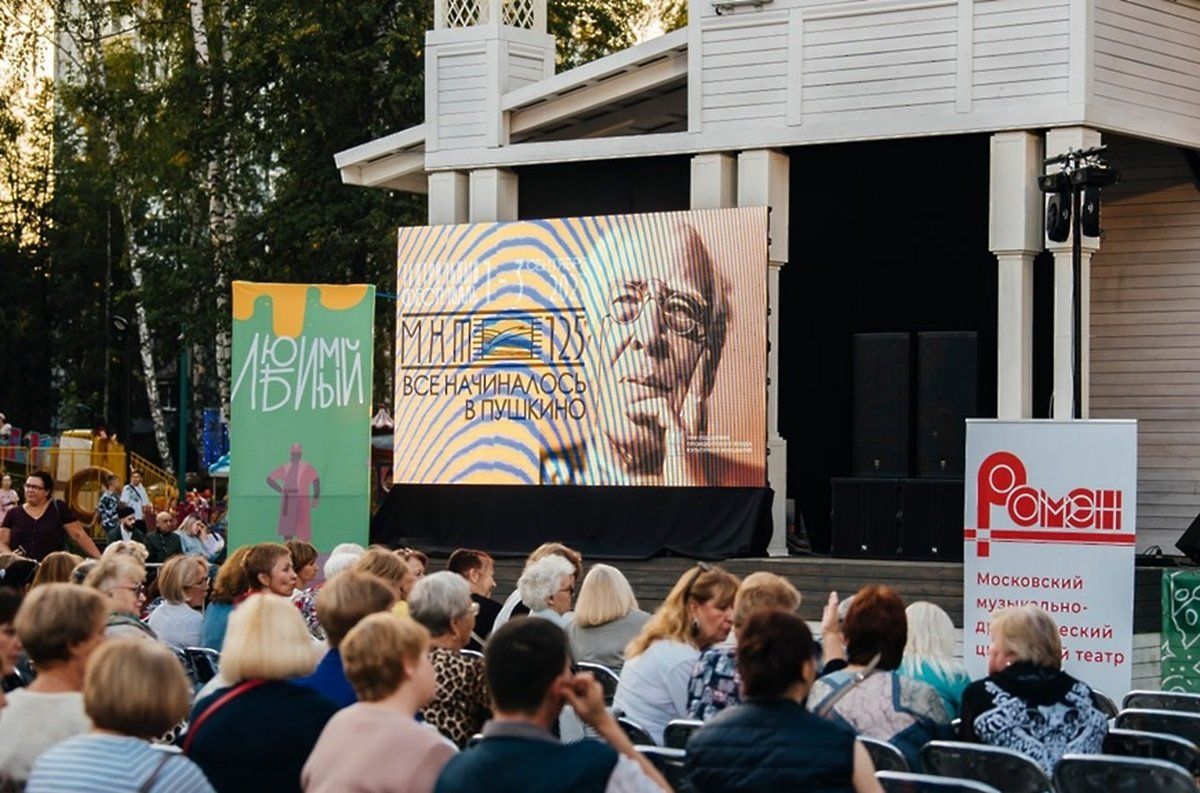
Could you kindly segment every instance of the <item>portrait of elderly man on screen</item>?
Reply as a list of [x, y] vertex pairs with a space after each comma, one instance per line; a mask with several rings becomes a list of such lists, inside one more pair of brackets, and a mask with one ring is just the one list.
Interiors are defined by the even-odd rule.
[[722, 358], [730, 318], [729, 285], [716, 268], [706, 245], [692, 225], [675, 220], [661, 232], [630, 235], [607, 234], [593, 247], [587, 261], [585, 305], [591, 334], [586, 353], [591, 437], [582, 443], [542, 453], [540, 478], [543, 484], [673, 486], [761, 484], [762, 472], [750, 470], [754, 460], [725, 457], [700, 446], [708, 427], [709, 402]]

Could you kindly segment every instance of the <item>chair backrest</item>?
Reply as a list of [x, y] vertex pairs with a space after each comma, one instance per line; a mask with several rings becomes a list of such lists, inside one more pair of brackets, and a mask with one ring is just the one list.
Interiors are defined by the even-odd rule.
[[220, 653], [214, 649], [203, 647], [187, 647], [185, 651], [195, 671], [197, 680], [200, 685], [206, 684], [219, 673], [219, 667]]
[[483, 739], [483, 733], [476, 733], [467, 740], [466, 747], [468, 749], [472, 748], [480, 743]]
[[704, 722], [699, 720], [683, 719], [670, 720], [665, 728], [663, 744], [666, 748], [685, 749], [689, 738], [696, 730], [703, 726]]
[[1001, 793], [996, 788], [983, 783], [967, 779], [946, 777], [891, 771], [880, 771], [875, 774], [885, 793]]
[[465, 649], [461, 649], [459, 653], [466, 657], [477, 659], [482, 661], [484, 657], [483, 653], [475, 650]]
[[601, 664], [588, 662], [579, 662], [573, 665], [573, 672], [587, 672], [592, 674], [603, 687], [606, 704], [611, 706], [619, 681], [619, 676], [610, 668]]
[[1128, 693], [1124, 698], [1122, 704], [1122, 709], [1144, 709], [1178, 711], [1192, 713], [1200, 713], [1200, 694], [1164, 691], [1135, 690]]
[[890, 743], [877, 739], [861, 735], [856, 738], [866, 749], [871, 758], [876, 771], [895, 771], [906, 772], [910, 770], [907, 761], [901, 751]]
[[1177, 711], [1150, 709], [1131, 709], [1122, 710], [1117, 716], [1114, 724], [1115, 728], [1149, 732], [1164, 733], [1180, 737], [1200, 746], [1200, 714], [1196, 714]]
[[1096, 689], [1092, 689], [1093, 699], [1097, 706], [1104, 714], [1106, 718], [1111, 719], [1115, 718], [1120, 709], [1112, 698], [1104, 692]]
[[978, 781], [1009, 793], [1044, 793], [1052, 789], [1050, 780], [1040, 766], [1027, 756], [1011, 749], [978, 744], [947, 741], [934, 741], [925, 745], [921, 751], [922, 764], [926, 772], [940, 776], [964, 778]]
[[177, 658], [186, 673], [194, 691], [204, 684], [199, 678], [197, 670], [189, 654], [183, 649], [169, 644], [165, 644]]
[[1176, 763], [1195, 776], [1200, 776], [1200, 749], [1193, 743], [1183, 738], [1171, 734], [1146, 732], [1114, 728], [1109, 730], [1103, 745], [1104, 754], [1162, 760]]
[[1152, 759], [1121, 757], [1106, 755], [1065, 755], [1054, 770], [1054, 783], [1057, 793], [1092, 793], [1096, 791], [1144, 791], [1156, 793], [1194, 793], [1198, 790], [1195, 780], [1185, 771], [1173, 763]]
[[652, 763], [677, 793], [691, 793], [694, 789], [687, 772], [685, 762], [686, 754], [684, 750], [672, 748], [646, 745], [638, 745], [634, 748]]
[[629, 738], [633, 744], [653, 747], [658, 745], [651, 735], [643, 728], [631, 720], [624, 716], [618, 716], [617, 720], [619, 725]]

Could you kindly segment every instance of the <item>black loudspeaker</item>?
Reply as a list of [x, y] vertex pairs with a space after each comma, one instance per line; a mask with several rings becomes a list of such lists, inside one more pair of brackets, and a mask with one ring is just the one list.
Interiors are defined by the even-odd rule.
[[1194, 563], [1200, 564], [1200, 514], [1191, 523], [1187, 529], [1176, 543], [1176, 548]]
[[1100, 222], [1101, 190], [1098, 185], [1086, 185], [1083, 192], [1080, 215], [1082, 235], [1095, 238], [1100, 236]]
[[900, 482], [899, 544], [899, 554], [903, 559], [961, 561], [963, 557], [964, 485], [962, 479], [949, 480], [907, 479]]
[[874, 333], [853, 335], [852, 438], [852, 471], [854, 476], [883, 477], [904, 477], [910, 474], [911, 339], [909, 333]]
[[1071, 223], [1071, 196], [1069, 192], [1050, 193], [1047, 198], [1046, 213], [1046, 235], [1052, 242], [1065, 242], [1069, 238]]
[[831, 551], [833, 556], [844, 558], [896, 558], [898, 550], [899, 479], [858, 479], [836, 478], [831, 481], [832, 488], [831, 511]]
[[917, 477], [960, 478], [964, 475], [965, 457], [965, 419], [979, 415], [978, 336], [975, 332], [924, 332], [917, 335], [917, 404], [916, 441]]

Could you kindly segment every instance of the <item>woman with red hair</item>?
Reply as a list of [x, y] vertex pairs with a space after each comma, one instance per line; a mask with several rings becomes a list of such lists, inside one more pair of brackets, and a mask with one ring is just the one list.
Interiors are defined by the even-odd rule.
[[930, 740], [949, 735], [949, 714], [937, 691], [928, 684], [901, 675], [899, 671], [907, 638], [907, 620], [903, 600], [891, 589], [884, 586], [867, 586], [856, 594], [844, 620], [848, 666], [816, 680], [808, 697], [809, 711], [852, 728], [856, 733], [892, 743], [904, 754], [911, 768], [920, 769], [920, 748]]

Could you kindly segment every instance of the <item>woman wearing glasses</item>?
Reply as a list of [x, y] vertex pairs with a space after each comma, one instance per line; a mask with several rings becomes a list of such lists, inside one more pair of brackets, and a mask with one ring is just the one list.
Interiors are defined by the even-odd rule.
[[575, 587], [574, 565], [561, 557], [552, 555], [544, 558], [526, 568], [520, 577], [517, 585], [522, 601], [530, 611], [530, 616], [546, 619], [565, 629], [570, 622], [567, 615], [571, 608]]
[[83, 528], [78, 518], [62, 500], [53, 498], [54, 479], [47, 472], [38, 471], [29, 475], [24, 483], [25, 503], [8, 511], [0, 525], [0, 552], [12, 552], [39, 562], [51, 552], [64, 550], [67, 535], [90, 557], [99, 558], [101, 553]]
[[626, 650], [626, 661], [614, 699], [614, 706], [649, 733], [660, 744], [665, 725], [672, 719], [687, 718], [688, 687], [693, 669], [703, 650], [726, 639], [732, 627], [733, 603], [739, 584], [738, 578], [720, 569], [701, 563], [681, 576], [663, 603]]
[[180, 555], [171, 558], [164, 564], [157, 577], [158, 586], [164, 600], [150, 615], [147, 622], [162, 641], [180, 648], [199, 646], [202, 638], [203, 617], [201, 612], [209, 586], [208, 563], [201, 557]]
[[465, 655], [461, 652], [470, 639], [479, 607], [471, 600], [469, 584], [460, 576], [447, 570], [426, 576], [413, 587], [408, 603], [412, 618], [423, 625], [430, 633], [430, 658], [434, 667], [437, 689], [434, 699], [423, 711], [423, 719], [462, 749], [490, 716], [490, 700], [481, 659]]
[[134, 557], [123, 554], [115, 554], [101, 560], [85, 579], [84, 585], [98, 591], [107, 598], [110, 612], [106, 621], [105, 638], [135, 638], [153, 640], [158, 638], [154, 631], [140, 619], [141, 610], [146, 601], [144, 581], [146, 575], [145, 568]]

